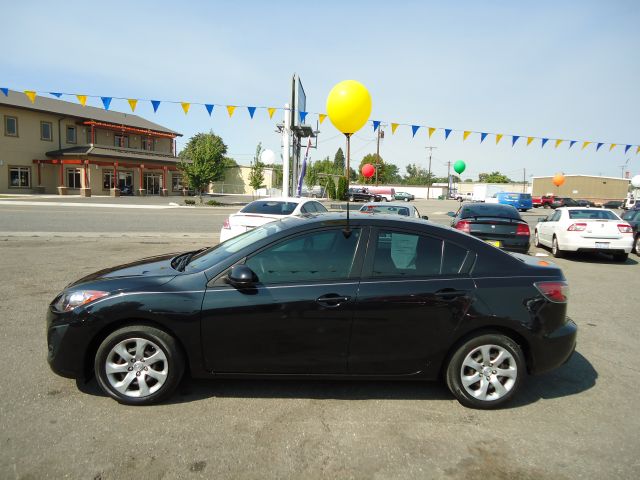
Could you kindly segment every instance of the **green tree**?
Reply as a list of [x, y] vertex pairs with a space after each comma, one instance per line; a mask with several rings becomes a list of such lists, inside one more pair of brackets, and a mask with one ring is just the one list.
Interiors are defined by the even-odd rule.
[[484, 183], [513, 183], [507, 176], [502, 174], [498, 170], [490, 173], [480, 173], [478, 179], [479, 177], [479, 182]]
[[342, 148], [339, 148], [336, 153], [334, 157], [333, 163], [334, 169], [335, 171], [332, 173], [339, 174], [344, 174], [345, 168], [345, 157]]
[[336, 188], [336, 199], [339, 200], [343, 201], [347, 199], [348, 193], [348, 183], [345, 176], [341, 176], [338, 178], [338, 182]]
[[433, 173], [429, 173], [427, 169], [420, 167], [415, 164], [410, 164], [406, 166], [407, 173], [404, 178], [404, 183], [408, 185], [428, 185], [434, 183], [435, 178]]
[[225, 172], [227, 147], [221, 138], [211, 131], [208, 133], [199, 133], [191, 137], [184, 149], [180, 153], [180, 160], [178, 167], [185, 177], [187, 184], [196, 191], [202, 204], [202, 192], [207, 189], [210, 183], [223, 178]]
[[305, 177], [305, 183], [310, 190], [316, 185], [318, 185], [318, 173], [316, 165], [310, 161], [309, 161], [307, 165]]
[[331, 199], [336, 199], [336, 187], [332, 177], [326, 177], [326, 192], [327, 196]]
[[264, 186], [264, 164], [260, 161], [260, 157], [263, 150], [261, 142], [256, 146], [256, 150], [253, 163], [252, 164], [249, 176], [249, 182], [255, 193], [255, 191]]

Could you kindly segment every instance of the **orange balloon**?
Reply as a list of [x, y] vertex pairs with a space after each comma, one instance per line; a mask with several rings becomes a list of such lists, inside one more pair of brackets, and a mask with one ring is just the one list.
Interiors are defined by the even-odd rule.
[[558, 187], [565, 183], [565, 176], [561, 173], [557, 173], [553, 178], [553, 183]]

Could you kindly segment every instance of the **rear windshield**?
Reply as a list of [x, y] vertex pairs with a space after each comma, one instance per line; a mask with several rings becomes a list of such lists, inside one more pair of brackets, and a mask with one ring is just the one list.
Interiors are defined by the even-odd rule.
[[582, 210], [569, 210], [569, 219], [588, 219], [611, 220], [617, 220], [620, 218], [612, 212], [607, 210], [593, 209], [586, 209]]
[[633, 211], [628, 211], [624, 213], [623, 212], [622, 219], [630, 221], [634, 220], [634, 218], [637, 214], [639, 220], [640, 218], [640, 210], [637, 210]]
[[367, 206], [363, 206], [360, 210], [369, 213], [376, 213], [393, 214], [405, 216], [410, 216], [410, 212], [409, 208], [405, 207], [376, 205], [377, 206], [369, 205]]
[[243, 208], [240, 212], [245, 213], [275, 215], [289, 215], [294, 211], [298, 204], [293, 202], [277, 201], [262, 200], [260, 201], [254, 201]]
[[517, 210], [513, 207], [509, 205], [489, 204], [473, 204], [462, 208], [461, 214], [461, 218], [478, 217], [495, 217], [502, 218], [521, 219], [521, 218]]

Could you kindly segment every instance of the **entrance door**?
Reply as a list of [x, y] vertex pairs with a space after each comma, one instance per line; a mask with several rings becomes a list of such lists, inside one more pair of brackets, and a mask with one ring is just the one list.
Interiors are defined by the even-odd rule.
[[126, 190], [124, 189], [126, 188], [131, 189], [133, 185], [133, 174], [130, 172], [118, 172], [118, 188], [122, 191]]
[[162, 178], [162, 174], [152, 173], [146, 173], [144, 176], [145, 187], [147, 191], [147, 195], [159, 195], [160, 193]]

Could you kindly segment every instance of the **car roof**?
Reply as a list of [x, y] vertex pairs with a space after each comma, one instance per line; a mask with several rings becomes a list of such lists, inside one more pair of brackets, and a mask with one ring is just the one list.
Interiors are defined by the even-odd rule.
[[297, 203], [301, 203], [309, 201], [318, 201], [312, 199], [301, 197], [300, 198], [294, 197], [265, 197], [258, 199], [254, 200], [249, 203], [262, 202], [280, 202]]
[[479, 211], [483, 210], [487, 210], [491, 209], [492, 210], [497, 209], [512, 210], [516, 208], [511, 205], [496, 203], [490, 203], [474, 202], [472, 203], [467, 203], [462, 206], [463, 209], [478, 209]]
[[413, 207], [413, 205], [407, 204], [407, 202], [400, 203], [388, 202], [366, 202], [362, 204], [361, 208], [366, 206], [387, 207], [395, 207], [399, 208], [401, 207], [406, 208]]

